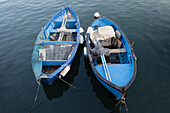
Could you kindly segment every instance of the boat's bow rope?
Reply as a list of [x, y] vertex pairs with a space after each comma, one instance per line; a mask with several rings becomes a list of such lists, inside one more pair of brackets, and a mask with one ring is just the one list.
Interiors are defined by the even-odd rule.
[[80, 91], [80, 89], [73, 85], [62, 79], [60, 75], [58, 78], [65, 83], [75, 89], [79, 91]]
[[[36, 95], [33, 103], [29, 113], [30, 113], [36, 108], [34, 106], [36, 102], [38, 97], [39, 91], [41, 84], [41, 77], [40, 80], [37, 81], [38, 85]], [[73, 85], [64, 80], [60, 77], [58, 77], [59, 79], [70, 86], [78, 91], [80, 91], [80, 89]]]
[[41, 77], [40, 80], [37, 81], [38, 85], [36, 95], [33, 103], [29, 113], [31, 113], [33, 111], [34, 107], [35, 104], [38, 96], [40, 85], [41, 87], [40, 83], [41, 81]]
[[[127, 102], [126, 104], [125, 98], [125, 94], [122, 94], [122, 96], [120, 100], [119, 100], [115, 106], [115, 107], [121, 103], [120, 107], [123, 103], [124, 105], [127, 113], [128, 113]], [[121, 110], [121, 107], [120, 108]]]
[[124, 95], [123, 95], [121, 99], [122, 103], [125, 105], [126, 111], [128, 113], [128, 109], [127, 106]]

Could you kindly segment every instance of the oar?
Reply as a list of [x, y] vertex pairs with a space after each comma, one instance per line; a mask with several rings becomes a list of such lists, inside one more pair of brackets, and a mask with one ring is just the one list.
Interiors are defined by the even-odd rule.
[[80, 91], [80, 89], [79, 89], [66, 81], [61, 78], [63, 77], [69, 72], [70, 68], [71, 65], [67, 65], [60, 73], [59, 77], [58, 75], [57, 77], [62, 81], [75, 89]]
[[111, 81], [111, 79], [110, 75], [106, 61], [104, 55], [103, 56], [103, 57], [106, 69], [107, 70], [110, 81]]
[[[111, 78], [110, 75], [106, 61], [104, 55], [101, 55], [101, 59], [103, 59], [102, 61], [104, 69], [105, 67], [106, 69], [107, 70], [103, 69], [105, 70], [105, 73], [107, 73], [109, 77], [109, 78], [111, 82]], [[99, 18], [99, 22], [100, 20], [102, 22], [101, 18]], [[100, 41], [97, 43], [100, 44]], [[99, 26], [101, 26], [100, 24]], [[102, 57], [103, 57], [104, 58], [102, 58]], [[108, 80], [108, 79], [107, 78], [107, 80]]]
[[104, 61], [104, 55], [101, 55], [101, 58], [104, 69], [107, 80], [108, 80], [108, 73], [107, 73]]
[[[105, 58], [104, 55], [99, 56], [101, 57], [102, 62], [104, 70], [106, 77], [107, 81], [108, 79], [108, 75], [111, 82], [110, 72], [109, 74], [109, 72], [106, 61], [105, 62]], [[87, 34], [91, 33], [90, 32], [90, 29], [88, 27]], [[100, 41], [98, 41], [98, 45], [99, 45], [100, 45]], [[94, 43], [95, 48], [97, 45], [97, 44], [96, 44]]]
[[65, 13], [63, 17], [62, 26], [61, 25], [62, 30], [61, 28], [62, 31], [60, 31], [59, 41], [63, 41], [62, 40], [64, 34], [63, 29], [66, 25], [67, 19], [67, 15], [65, 10]]
[[[101, 58], [104, 69], [106, 75], [107, 81], [108, 79], [108, 75], [110, 80], [111, 81], [110, 73], [109, 72], [108, 67], [106, 62], [105, 57], [104, 55], [101, 55]], [[98, 45], [100, 45], [100, 41], [99, 40]]]

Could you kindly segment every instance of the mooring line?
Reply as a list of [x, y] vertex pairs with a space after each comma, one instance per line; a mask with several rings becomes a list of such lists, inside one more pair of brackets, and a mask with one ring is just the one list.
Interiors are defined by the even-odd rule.
[[36, 95], [33, 103], [29, 113], [31, 113], [33, 111], [34, 107], [35, 104], [38, 96], [40, 86], [41, 78], [38, 82], [38, 85]]
[[115, 106], [116, 108], [117, 106], [118, 105], [122, 102], [121, 98]]
[[[33, 103], [29, 113], [31, 113], [34, 109], [34, 107], [38, 97], [39, 91], [41, 84], [40, 86], [41, 78], [38, 82], [37, 80], [38, 85], [36, 95]], [[70, 86], [79, 91], [80, 91], [80, 89], [74, 86], [66, 81], [59, 77], [58, 76], [59, 79]]]
[[80, 89], [76, 87], [64, 80], [60, 77], [58, 77], [59, 79], [73, 88], [79, 91], [80, 91]]
[[125, 105], [126, 112], [128, 113], [128, 109], [127, 106], [124, 95], [123, 95], [121, 99], [123, 104]]

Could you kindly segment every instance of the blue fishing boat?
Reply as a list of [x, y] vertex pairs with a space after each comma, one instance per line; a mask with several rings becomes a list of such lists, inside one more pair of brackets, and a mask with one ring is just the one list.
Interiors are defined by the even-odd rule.
[[86, 37], [85, 35], [86, 46], [84, 49], [86, 57], [87, 55], [91, 65], [91, 67], [95, 75], [102, 85], [110, 91], [111, 93], [115, 95], [118, 100], [121, 99], [125, 99], [124, 97], [126, 94], [128, 89], [133, 82], [136, 76], [137, 67], [136, 64], [136, 59], [137, 59], [133, 50], [132, 46], [127, 38], [123, 32], [117, 24], [111, 20], [105, 17], [100, 15], [99, 13], [95, 13], [95, 19], [91, 25], [87, 30]]
[[80, 26], [79, 19], [77, 15], [73, 10], [71, 7], [68, 6], [63, 8], [52, 17], [45, 27], [43, 27], [41, 31], [37, 37], [32, 55], [32, 66], [35, 77], [38, 82], [40, 80], [50, 85], [55, 80], [58, 78], [64, 77], [70, 69], [71, 64], [75, 56], [76, 52], [78, 48], [80, 37]]

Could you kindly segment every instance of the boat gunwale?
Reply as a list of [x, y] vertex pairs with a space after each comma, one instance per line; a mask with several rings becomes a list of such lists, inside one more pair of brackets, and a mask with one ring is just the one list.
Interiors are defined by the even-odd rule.
[[[120, 87], [109, 81], [102, 77], [98, 71], [97, 70], [92, 59], [90, 52], [89, 39], [88, 41], [89, 35], [89, 33], [86, 34], [86, 38], [85, 41], [86, 39], [87, 53], [89, 58], [90, 64], [96, 76], [98, 76], [99, 79], [111, 87], [114, 88], [119, 91], [123, 94], [125, 94], [130, 86], [133, 82], [135, 80], [137, 69], [135, 54], [132, 46], [127, 38], [125, 34], [117, 24], [117, 23], [112, 20], [111, 20], [104, 16], [99, 17], [102, 18], [103, 18], [107, 19], [116, 25], [122, 33], [126, 40], [130, 46], [132, 56], [133, 60], [134, 69], [133, 70], [133, 74], [129, 82], [124, 86], [122, 86]], [[90, 25], [91, 27], [92, 25], [98, 18], [95, 18], [97, 19], [94, 19]]]

